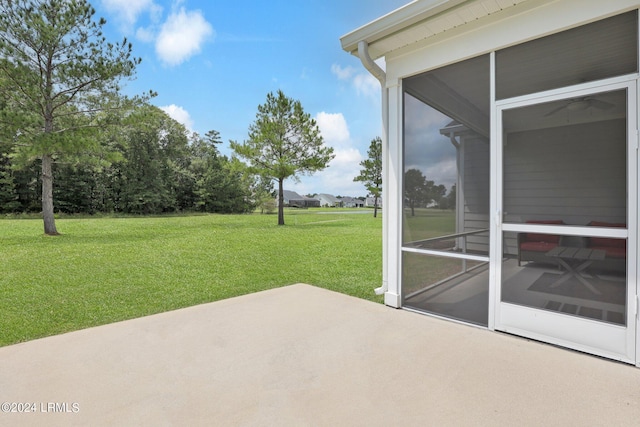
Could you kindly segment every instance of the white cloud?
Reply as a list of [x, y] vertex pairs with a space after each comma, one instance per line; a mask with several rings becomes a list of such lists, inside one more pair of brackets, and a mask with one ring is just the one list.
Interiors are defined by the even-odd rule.
[[144, 28], [141, 27], [136, 30], [136, 38], [141, 41], [146, 43], [150, 43], [154, 41], [156, 36], [155, 32], [152, 27]]
[[363, 156], [353, 143], [347, 123], [342, 113], [331, 113], [321, 112], [314, 116], [327, 146], [333, 147], [335, 157], [330, 163], [328, 168], [309, 177], [302, 177], [299, 182], [287, 181], [286, 188], [302, 194], [317, 193], [330, 193], [335, 195], [352, 196], [364, 196], [366, 192], [361, 182], [353, 182], [353, 178], [359, 174], [360, 168], [359, 163], [363, 160]]
[[329, 167], [321, 175], [321, 182], [326, 192], [332, 192], [335, 194], [354, 196], [364, 195], [363, 192], [362, 184], [354, 182], [353, 179], [359, 174], [360, 168], [359, 164], [363, 159], [361, 153], [355, 148], [346, 148], [342, 149], [334, 149], [335, 158], [330, 163]]
[[188, 130], [192, 131], [193, 129], [194, 122], [189, 113], [189, 112], [182, 107], [172, 104], [167, 106], [159, 107], [162, 110], [172, 118], [178, 122], [183, 124]]
[[348, 66], [344, 68], [337, 64], [332, 64], [331, 70], [333, 74], [337, 76], [339, 80], [349, 80], [356, 72], [355, 68]]
[[215, 36], [215, 32], [212, 27], [205, 19], [200, 11], [187, 11], [182, 7], [177, 11], [172, 12], [162, 26], [156, 40], [156, 52], [164, 63], [170, 66], [178, 65], [187, 60], [192, 56], [200, 52], [203, 43], [210, 37]]
[[[354, 165], [358, 165], [362, 158], [362, 156], [358, 149], [352, 148], [346, 148], [342, 149], [334, 150], [335, 158], [331, 161], [331, 166], [335, 166], [339, 168], [347, 167], [352, 169]], [[354, 173], [353, 176], [357, 175], [357, 173]]]
[[333, 64], [331, 67], [331, 71], [339, 80], [351, 83], [355, 89], [357, 94], [366, 97], [379, 97], [380, 91], [380, 83], [376, 78], [365, 70], [361, 71], [356, 70], [354, 67], [350, 66], [344, 67], [344, 68], [337, 64]]
[[[359, 174], [359, 162], [362, 161], [362, 156], [358, 150], [354, 148], [334, 150], [335, 157], [321, 177], [321, 181], [324, 188], [329, 192], [336, 194], [355, 196], [359, 196], [362, 191], [362, 183], [354, 183], [353, 179]], [[355, 193], [355, 189], [359, 189], [358, 194]]]
[[349, 142], [350, 136], [349, 130], [345, 119], [342, 113], [337, 113], [333, 114], [331, 113], [321, 112], [316, 115], [315, 120], [327, 145], [341, 144]]
[[359, 174], [360, 168], [359, 164], [363, 159], [361, 153], [355, 148], [334, 149], [335, 158], [330, 163], [328, 168], [309, 177], [301, 177], [300, 182], [295, 182], [289, 179], [285, 183], [285, 189], [295, 191], [301, 194], [326, 193], [335, 195], [359, 197], [360, 196], [366, 196], [367, 192], [365, 188], [361, 182], [354, 182], [353, 179]]
[[140, 15], [145, 12], [149, 12], [152, 16], [156, 16], [161, 12], [162, 8], [154, 3], [153, 0], [102, 0], [102, 4], [106, 10], [115, 15], [127, 31], [134, 26]]
[[358, 94], [368, 97], [379, 97], [381, 87], [379, 82], [373, 75], [361, 73], [356, 75], [353, 79], [353, 83], [355, 87]]

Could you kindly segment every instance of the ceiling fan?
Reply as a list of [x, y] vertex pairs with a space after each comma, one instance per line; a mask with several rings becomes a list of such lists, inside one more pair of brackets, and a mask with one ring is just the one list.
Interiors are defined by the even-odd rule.
[[568, 101], [563, 105], [545, 114], [545, 118], [556, 114], [564, 110], [570, 111], [570, 112], [587, 110], [587, 109], [592, 107], [601, 110], [607, 110], [614, 107], [615, 105], [611, 103], [594, 98], [590, 97], [585, 97], [581, 98], [575, 98]]

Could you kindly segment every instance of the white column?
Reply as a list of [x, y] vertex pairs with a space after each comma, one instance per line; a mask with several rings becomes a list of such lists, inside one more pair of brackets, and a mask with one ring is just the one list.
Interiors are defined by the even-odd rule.
[[401, 249], [402, 175], [403, 162], [402, 157], [402, 92], [399, 80], [388, 80], [387, 84], [388, 102], [388, 141], [383, 146], [383, 181], [385, 185], [383, 192], [384, 196], [383, 207], [383, 275], [387, 275], [382, 279], [387, 281], [387, 290], [384, 299], [386, 305], [397, 308], [401, 307], [401, 291], [400, 287], [401, 267]]

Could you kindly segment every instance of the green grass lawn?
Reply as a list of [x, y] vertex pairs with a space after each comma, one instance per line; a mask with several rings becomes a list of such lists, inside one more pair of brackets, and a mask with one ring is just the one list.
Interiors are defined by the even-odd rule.
[[448, 235], [455, 233], [455, 212], [448, 210], [431, 209], [415, 208], [415, 216], [411, 216], [411, 209], [404, 209], [403, 241], [408, 242], [421, 240]]
[[63, 235], [55, 237], [43, 236], [42, 221], [34, 219], [0, 219], [0, 346], [102, 324], [138, 317], [300, 282], [306, 283], [379, 302], [383, 300], [372, 290], [381, 285], [381, 217], [373, 218], [373, 214], [354, 214], [348, 209], [286, 211], [286, 225], [278, 227], [275, 215], [214, 215], [129, 218], [67, 218], [57, 220], [58, 229]]

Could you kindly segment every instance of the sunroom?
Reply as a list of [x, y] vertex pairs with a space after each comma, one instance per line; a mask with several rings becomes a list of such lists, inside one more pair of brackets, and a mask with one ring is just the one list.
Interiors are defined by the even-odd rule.
[[[365, 67], [381, 81], [384, 131], [384, 252], [383, 291], [386, 304], [489, 329], [524, 336], [640, 366], [638, 323], [638, 48], [638, 1], [556, 0], [490, 0], [450, 1], [418, 0], [342, 37], [342, 48], [360, 57]], [[384, 58], [385, 71], [375, 61]]]

